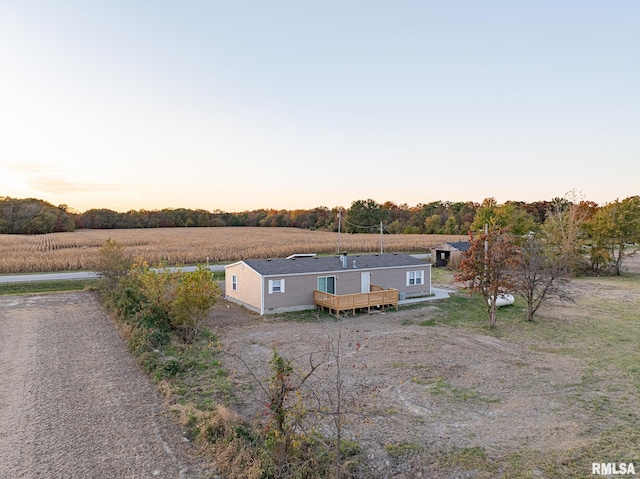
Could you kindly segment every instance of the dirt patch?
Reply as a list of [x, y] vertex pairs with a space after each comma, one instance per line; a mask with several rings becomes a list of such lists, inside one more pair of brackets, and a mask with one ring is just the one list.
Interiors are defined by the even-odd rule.
[[170, 416], [155, 387], [137, 364], [93, 293], [86, 292], [74, 293], [0, 297], [0, 365], [2, 372], [0, 391], [0, 478], [77, 477], [162, 478], [199, 478], [208, 476], [195, 459], [181, 429]]
[[429, 306], [416, 310], [364, 315], [338, 322], [329, 319], [315, 323], [279, 322], [269, 318], [260, 318], [230, 305], [223, 323], [215, 322], [225, 348], [230, 354], [224, 359], [240, 394], [237, 408], [245, 414], [259, 419], [264, 410], [265, 398], [253, 375], [264, 381], [269, 374], [267, 363], [275, 347], [288, 358], [295, 358], [299, 372], [308, 371], [310, 362], [323, 362], [317, 387], [324, 388], [335, 374], [333, 357], [324, 350], [329, 341], [336, 342], [340, 333], [343, 354], [342, 379], [351, 398], [347, 432], [364, 446], [370, 468], [378, 474], [397, 474], [393, 460], [386, 450], [391, 446], [414, 447], [423, 453], [414, 460], [423, 468], [435, 452], [478, 446], [498, 454], [518, 448], [565, 449], [579, 445], [585, 432], [584, 410], [578, 404], [568, 401], [584, 372], [584, 366], [577, 359], [536, 351], [486, 336], [471, 334], [445, 327], [423, 327], [407, 323], [428, 318], [433, 307]]
[[640, 273], [640, 254], [635, 254], [626, 258], [623, 265], [623, 271], [630, 273], [634, 273], [636, 274]]
[[[327, 344], [336, 345], [341, 334], [342, 378], [351, 397], [347, 433], [364, 447], [368, 466], [374, 477], [458, 477], [429, 468], [438, 455], [463, 448], [480, 448], [495, 459], [522, 449], [553, 452], [575, 450], [592, 440], [596, 431], [623, 422], [620, 414], [601, 419], [589, 405], [616, 395], [599, 387], [585, 386], [585, 380], [606, 381], [612, 391], [615, 384], [627, 394], [619, 371], [593, 371], [584, 360], [568, 354], [555, 353], [559, 345], [552, 340], [520, 341], [508, 342], [486, 335], [443, 326], [420, 326], [422, 322], [438, 316], [438, 300], [416, 308], [350, 317], [336, 321], [333, 317], [308, 314], [304, 322], [254, 314], [234, 304], [221, 301], [211, 316], [209, 326], [220, 336], [227, 354], [224, 361], [238, 392], [237, 410], [258, 420], [264, 415], [265, 397], [255, 378], [264, 382], [269, 375], [268, 362], [275, 348], [287, 358], [293, 358], [301, 374], [309, 370], [311, 362], [324, 364], [318, 370], [317, 387], [325, 393], [336, 373], [335, 358], [327, 352]], [[640, 303], [640, 294], [619, 289], [611, 278], [577, 282], [573, 290], [577, 301], [597, 301], [598, 297]], [[583, 308], [550, 303], [541, 314], [559, 321], [579, 320], [586, 314]], [[420, 451], [401, 463], [394, 458], [393, 448]], [[627, 408], [638, 407], [636, 393], [625, 399]], [[638, 267], [638, 259], [628, 264], [629, 270]], [[452, 289], [451, 284], [433, 285]]]

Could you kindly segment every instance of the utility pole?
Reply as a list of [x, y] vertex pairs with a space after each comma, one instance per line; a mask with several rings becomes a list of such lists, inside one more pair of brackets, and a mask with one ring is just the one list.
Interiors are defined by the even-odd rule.
[[340, 236], [341, 230], [341, 210], [339, 210], [338, 213], [338, 223], [339, 221], [338, 228], [338, 249], [337, 253], [340, 254], [341, 252], [341, 240]]
[[380, 223], [380, 253], [383, 254], [383, 224], [381, 220]]

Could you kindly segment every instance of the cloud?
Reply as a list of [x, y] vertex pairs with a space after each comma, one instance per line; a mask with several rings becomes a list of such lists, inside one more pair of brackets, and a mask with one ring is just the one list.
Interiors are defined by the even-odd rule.
[[60, 170], [59, 168], [53, 165], [41, 163], [29, 162], [6, 162], [6, 168], [20, 173], [27, 174], [33, 174], [52, 173], [56, 172]]
[[53, 165], [42, 163], [7, 161], [0, 161], [0, 164], [4, 170], [8, 172], [10, 171], [16, 174], [20, 177], [27, 177], [38, 174], [40, 175], [54, 173], [60, 170], [59, 168]]
[[128, 193], [133, 190], [140, 192], [149, 188], [137, 186], [133, 187], [131, 184], [100, 182], [90, 182], [67, 178], [64, 169], [56, 165], [34, 162], [4, 162], [3, 167], [8, 171], [13, 171], [23, 183], [25, 187], [34, 192], [46, 194], [59, 195], [124, 192]]
[[60, 178], [40, 176], [34, 178], [30, 178], [27, 182], [30, 188], [46, 193], [61, 195], [75, 193], [99, 193], [104, 192], [127, 191], [131, 189], [129, 185], [106, 183], [89, 183], [65, 180]]

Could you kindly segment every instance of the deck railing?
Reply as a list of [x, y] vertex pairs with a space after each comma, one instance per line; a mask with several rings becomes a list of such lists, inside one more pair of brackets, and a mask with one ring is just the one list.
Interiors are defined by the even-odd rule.
[[371, 285], [371, 291], [366, 293], [358, 293], [341, 295], [337, 295], [316, 290], [314, 292], [314, 303], [323, 309], [327, 308], [330, 312], [334, 312], [338, 318], [341, 311], [348, 311], [350, 310], [354, 312], [358, 309], [367, 309], [369, 313], [372, 307], [379, 307], [384, 310], [385, 307], [394, 306], [398, 308], [399, 291], [393, 288], [385, 289], [379, 286]]

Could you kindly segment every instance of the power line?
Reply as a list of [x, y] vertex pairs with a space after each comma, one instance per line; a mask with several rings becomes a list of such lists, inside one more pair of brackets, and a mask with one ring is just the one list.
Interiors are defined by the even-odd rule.
[[378, 229], [379, 227], [379, 225], [366, 226], [361, 225], [357, 225], [348, 221], [349, 220], [343, 219], [344, 222], [350, 225], [358, 228], [367, 229]]
[[341, 222], [343, 221], [348, 224], [354, 227], [363, 229], [374, 230], [379, 229], [380, 233], [380, 251], [381, 255], [384, 251], [383, 234], [383, 229], [387, 231], [390, 235], [391, 233], [386, 226], [384, 226], [382, 221], [379, 222], [379, 225], [369, 226], [357, 225], [348, 221], [348, 220], [342, 218], [342, 213], [340, 210], [338, 213], [339, 226], [338, 231], [338, 252], [340, 252], [340, 236]]

